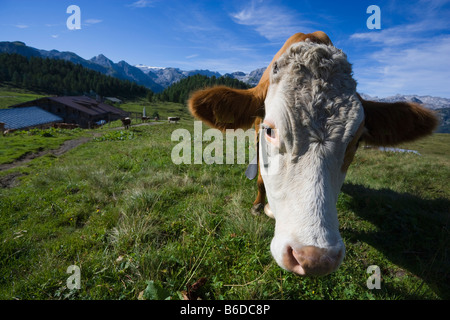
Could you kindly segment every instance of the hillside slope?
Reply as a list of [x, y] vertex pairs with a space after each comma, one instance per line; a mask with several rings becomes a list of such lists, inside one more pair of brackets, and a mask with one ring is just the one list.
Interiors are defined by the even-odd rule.
[[28, 46], [24, 43], [19, 41], [14, 42], [0, 42], [0, 53], [16, 53], [24, 56], [28, 58], [33, 57], [49, 58], [54, 59], [59, 59], [71, 62], [75, 64], [79, 64], [86, 68], [103, 73], [103, 74], [113, 76], [123, 80], [135, 81], [137, 84], [145, 86], [155, 92], [160, 92], [163, 88], [137, 68], [130, 65], [123, 61], [116, 63], [113, 62], [102, 55], [100, 55], [89, 60], [83, 58], [72, 52], [62, 52], [55, 50], [41, 50]]
[[[0, 297], [4, 299], [166, 299], [182, 299], [185, 291], [200, 279], [204, 284], [197, 293], [203, 299], [450, 299], [449, 227], [450, 187], [450, 135], [437, 135], [403, 147], [418, 150], [422, 155], [395, 153], [360, 148], [349, 171], [337, 204], [341, 233], [346, 246], [346, 256], [340, 269], [331, 275], [319, 278], [300, 278], [279, 268], [270, 255], [270, 244], [275, 222], [264, 215], [254, 216], [249, 213], [256, 193], [256, 183], [247, 179], [244, 174], [247, 165], [175, 165], [171, 159], [172, 149], [180, 142], [170, 139], [175, 129], [187, 129], [191, 136], [195, 135], [191, 121], [180, 124], [165, 124], [137, 127], [126, 131], [101, 129], [94, 131], [104, 137], [81, 145], [59, 157], [48, 155], [34, 159], [25, 166], [2, 172], [0, 176], [13, 173], [20, 175], [16, 187], [0, 189], [0, 243]], [[381, 290], [369, 290], [366, 285], [368, 277], [366, 270], [369, 265], [379, 265], [382, 277]], [[68, 266], [81, 267], [81, 290], [70, 290], [66, 287]]]

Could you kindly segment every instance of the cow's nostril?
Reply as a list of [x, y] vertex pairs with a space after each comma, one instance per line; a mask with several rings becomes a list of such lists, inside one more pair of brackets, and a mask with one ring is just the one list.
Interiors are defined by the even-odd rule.
[[342, 260], [343, 250], [338, 251], [337, 253], [333, 253], [326, 249], [312, 246], [305, 246], [297, 250], [293, 249], [292, 247], [288, 246], [283, 258], [284, 266], [291, 271], [300, 275], [315, 276], [327, 275], [337, 269]]
[[288, 246], [286, 251], [284, 255], [283, 256], [283, 264], [285, 268], [300, 275], [305, 275], [305, 272], [301, 266], [301, 265], [297, 258], [294, 250], [292, 247]]

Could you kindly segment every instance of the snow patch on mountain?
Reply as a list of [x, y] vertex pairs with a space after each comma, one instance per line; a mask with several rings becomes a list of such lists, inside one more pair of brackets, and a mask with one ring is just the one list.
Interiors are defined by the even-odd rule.
[[410, 95], [404, 95], [398, 94], [394, 96], [384, 97], [385, 98], [380, 98], [376, 96], [372, 96], [365, 94], [361, 94], [361, 97], [366, 100], [376, 101], [383, 102], [397, 102], [402, 101], [413, 102], [417, 103], [422, 104], [427, 108], [435, 110], [445, 108], [450, 108], [450, 99], [446, 98], [428, 96]]

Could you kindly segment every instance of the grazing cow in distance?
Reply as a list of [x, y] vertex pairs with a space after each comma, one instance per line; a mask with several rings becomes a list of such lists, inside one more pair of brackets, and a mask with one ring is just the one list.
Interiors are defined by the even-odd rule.
[[[189, 109], [193, 115], [211, 126], [222, 130], [255, 127], [257, 136], [258, 174], [258, 194], [253, 207], [253, 212], [263, 210], [269, 216], [275, 219], [275, 232], [271, 244], [271, 253], [278, 264], [283, 268], [301, 275], [312, 276], [329, 274], [338, 268], [345, 256], [345, 247], [339, 232], [336, 202], [348, 168], [361, 141], [378, 146], [392, 145], [417, 139], [432, 133], [437, 125], [437, 119], [433, 112], [415, 103], [406, 102], [386, 103], [366, 101], [356, 92], [356, 82], [352, 76], [352, 69], [345, 54], [334, 46], [326, 34], [321, 31], [310, 34], [298, 33], [289, 38], [273, 59], [256, 87], [246, 90], [236, 89], [220, 86], [199, 90], [192, 95], [189, 101]], [[266, 195], [269, 204], [264, 204]]]
[[74, 129], [79, 128], [79, 126], [78, 124], [66, 123], [57, 123], [53, 124], [54, 129], [55, 128], [64, 129]]
[[128, 117], [123, 118], [121, 119], [122, 123], [125, 128], [125, 129], [129, 129], [129, 127], [131, 123], [131, 119]]
[[168, 117], [168, 121], [169, 123], [173, 122], [177, 123], [180, 119], [180, 117]]

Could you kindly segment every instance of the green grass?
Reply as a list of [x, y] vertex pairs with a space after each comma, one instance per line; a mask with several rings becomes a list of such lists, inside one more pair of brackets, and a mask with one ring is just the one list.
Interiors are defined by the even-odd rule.
[[[187, 118], [180, 124], [163, 124], [131, 128], [128, 134], [106, 128], [96, 130], [104, 133], [103, 138], [92, 140], [59, 157], [44, 156], [13, 170], [22, 174], [16, 187], [0, 189], [0, 299], [121, 299], [156, 298], [150, 293], [155, 286], [165, 292], [161, 298], [179, 299], [188, 286], [204, 276], [207, 280], [199, 295], [205, 299], [450, 299], [449, 277], [448, 230], [450, 200], [449, 167], [450, 135], [440, 135], [406, 146], [421, 152], [423, 156], [359, 149], [337, 203], [341, 231], [347, 250], [345, 260], [337, 272], [322, 278], [300, 278], [279, 268], [271, 256], [269, 248], [275, 222], [264, 215], [254, 217], [249, 212], [256, 193], [256, 183], [245, 178], [245, 165], [174, 165], [171, 160], [171, 150], [177, 143], [170, 139], [173, 129], [183, 127], [193, 132], [192, 119]], [[382, 277], [381, 289], [369, 290], [366, 285], [368, 265], [379, 265]], [[70, 290], [66, 288], [67, 269], [72, 264], [81, 268], [81, 290]], [[164, 110], [164, 105], [158, 105], [162, 114], [170, 115], [179, 108], [186, 115], [183, 105], [169, 105], [175, 110]]]
[[64, 141], [76, 138], [82, 136], [86, 136], [86, 132], [81, 129], [71, 130], [50, 128], [44, 130], [32, 129], [28, 131], [17, 131], [7, 136], [0, 136], [0, 141], [2, 145], [0, 149], [0, 164], [10, 163], [17, 159], [19, 159], [27, 154], [53, 149], [57, 149]]
[[[0, 171], [0, 179], [9, 175], [15, 175], [18, 183], [13, 187], [0, 190], [0, 299], [124, 299], [181, 298], [187, 286], [205, 276], [206, 282], [199, 295], [205, 299], [450, 299], [449, 276], [450, 265], [448, 249], [449, 245], [450, 171], [450, 135], [441, 134], [399, 147], [419, 151], [422, 155], [392, 153], [360, 148], [350, 168], [337, 204], [341, 234], [346, 245], [346, 257], [338, 271], [328, 276], [319, 278], [300, 278], [279, 268], [271, 256], [269, 248], [275, 222], [264, 215], [254, 217], [249, 212], [256, 193], [256, 183], [244, 177], [245, 165], [174, 165], [171, 160], [171, 150], [178, 142], [171, 142], [171, 134], [175, 128], [187, 128], [192, 134], [193, 124], [185, 106], [171, 103], [149, 103], [142, 99], [124, 103], [121, 107], [128, 111], [141, 112], [145, 104], [148, 116], [157, 110], [162, 120], [158, 125], [135, 127], [127, 131], [114, 129], [120, 121], [92, 131], [36, 130], [30, 134], [21, 132], [0, 138], [0, 164], [11, 162], [27, 153], [56, 148], [66, 140], [95, 134], [96, 138], [58, 157], [48, 154], [16, 168]], [[366, 268], [371, 265], [379, 265], [382, 277], [381, 289], [368, 290]], [[81, 270], [81, 290], [69, 290], [66, 285], [67, 267], [77, 265]], [[0, 93], [0, 105], [7, 104], [4, 96], [14, 96], [10, 104], [19, 103], [28, 93], [20, 91]], [[180, 124], [167, 124], [167, 116], [181, 116]]]
[[[339, 212], [342, 234], [347, 240], [347, 251], [355, 244], [371, 248], [372, 254], [377, 253], [377, 258], [380, 262], [375, 264], [384, 266], [384, 274], [385, 288], [392, 292], [398, 291], [399, 298], [426, 298], [433, 297], [426, 292], [432, 291], [437, 297], [448, 299], [450, 295], [449, 269], [450, 263], [448, 256], [449, 238], [448, 227], [449, 223], [450, 193], [450, 163], [448, 155], [450, 150], [450, 136], [445, 134], [437, 134], [433, 136], [417, 142], [406, 144], [402, 147], [419, 151], [422, 155], [382, 152], [375, 150], [359, 150], [349, 171], [338, 202]], [[360, 256], [368, 264], [366, 252]]]
[[186, 107], [181, 104], [177, 103], [169, 102], [149, 102], [145, 99], [140, 99], [133, 101], [128, 101], [118, 106], [127, 111], [133, 112], [137, 112], [142, 113], [145, 106], [146, 110], [146, 115], [151, 116], [154, 112], [158, 112], [162, 120], [167, 120], [167, 117], [172, 116], [179, 116], [186, 119], [190, 119], [190, 116], [187, 111]]
[[0, 85], [0, 109], [5, 108], [17, 104], [40, 98], [45, 96], [45, 95], [27, 91], [28, 90], [21, 89], [5, 86]]

